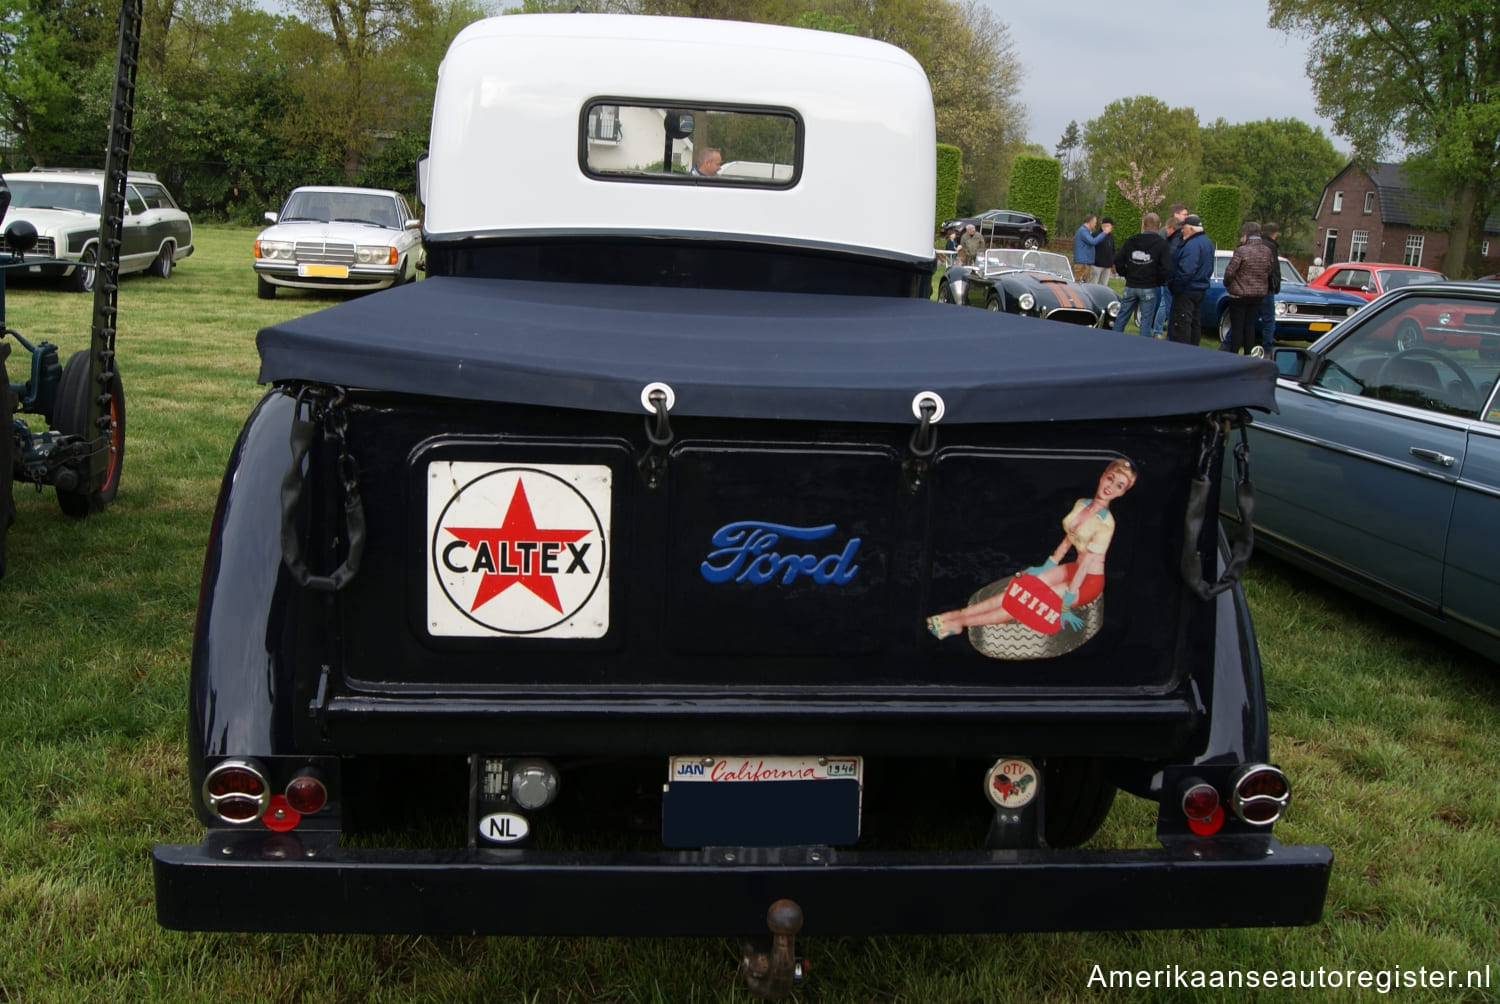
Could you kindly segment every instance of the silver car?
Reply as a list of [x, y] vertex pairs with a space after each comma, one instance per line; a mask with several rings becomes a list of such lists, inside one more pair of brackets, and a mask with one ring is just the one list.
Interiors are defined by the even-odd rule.
[[352, 187], [308, 186], [294, 189], [279, 214], [267, 211], [266, 220], [274, 224], [260, 233], [254, 242], [254, 268], [257, 278], [257, 295], [264, 300], [274, 298], [277, 287], [354, 292], [372, 291], [415, 280], [422, 251], [420, 224], [404, 196], [395, 191]]
[[[68, 288], [79, 293], [93, 290], [99, 256], [100, 213], [103, 202], [104, 171], [89, 169], [38, 169], [3, 175], [12, 197], [6, 225], [25, 220], [37, 228], [38, 242], [26, 258], [37, 263], [11, 273], [65, 279]], [[176, 263], [194, 252], [192, 229], [188, 215], [178, 207], [163, 183], [152, 173], [129, 172], [119, 267], [120, 275], [149, 270], [155, 276], [167, 279]]]
[[[1256, 500], [1253, 519], [1256, 546], [1290, 559], [1326, 578], [1492, 658], [1500, 658], [1500, 449], [1500, 405], [1496, 396], [1500, 371], [1500, 286], [1486, 282], [1411, 285], [1386, 293], [1307, 349], [1276, 348], [1278, 414], [1256, 416], [1249, 434]], [[1234, 510], [1233, 486], [1227, 484], [1220, 508]]]

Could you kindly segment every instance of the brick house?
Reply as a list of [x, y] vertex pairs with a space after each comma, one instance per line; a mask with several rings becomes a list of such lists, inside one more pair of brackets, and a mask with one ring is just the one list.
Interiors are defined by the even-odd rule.
[[[1351, 161], [1325, 185], [1317, 210], [1313, 253], [1322, 257], [1325, 264], [1353, 260], [1440, 267], [1449, 245], [1448, 232], [1423, 226], [1432, 216], [1430, 203], [1406, 184], [1401, 164], [1375, 163], [1367, 168]], [[1481, 236], [1482, 274], [1500, 271], [1500, 217], [1490, 217]]]

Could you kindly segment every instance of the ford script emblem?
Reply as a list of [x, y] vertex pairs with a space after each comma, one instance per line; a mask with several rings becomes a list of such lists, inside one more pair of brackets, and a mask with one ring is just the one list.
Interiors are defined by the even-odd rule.
[[738, 521], [721, 526], [711, 537], [714, 549], [700, 565], [701, 575], [710, 583], [740, 582], [763, 585], [777, 580], [787, 586], [804, 575], [820, 585], [846, 585], [860, 569], [854, 561], [861, 539], [851, 536], [841, 550], [821, 553], [796, 553], [807, 550], [800, 544], [829, 538], [838, 530], [834, 524], [811, 527], [800, 527], [760, 521]]

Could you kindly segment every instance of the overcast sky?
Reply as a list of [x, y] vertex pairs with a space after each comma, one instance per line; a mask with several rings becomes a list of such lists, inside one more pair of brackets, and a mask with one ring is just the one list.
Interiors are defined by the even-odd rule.
[[1339, 150], [1348, 150], [1348, 142], [1333, 134], [1331, 123], [1315, 114], [1311, 85], [1305, 74], [1307, 40], [1267, 28], [1268, 6], [1259, 0], [1115, 0], [1111, 3], [1080, 3], [1063, 0], [980, 0], [1008, 27], [1013, 50], [1025, 69], [1020, 96], [1030, 118], [1027, 137], [1052, 154], [1069, 121], [1076, 120], [1081, 128], [1115, 99], [1151, 95], [1174, 107], [1193, 107], [1202, 126], [1222, 117], [1231, 123], [1294, 117], [1322, 130]]

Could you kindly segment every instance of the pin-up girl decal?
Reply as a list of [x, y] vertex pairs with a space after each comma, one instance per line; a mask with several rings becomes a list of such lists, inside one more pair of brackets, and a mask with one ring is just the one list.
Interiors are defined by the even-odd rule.
[[[1102, 598], [1106, 556], [1116, 525], [1109, 506], [1133, 486], [1138, 475], [1131, 461], [1120, 457], [1107, 464], [1092, 498], [1079, 499], [1062, 520], [1063, 538], [1044, 563], [1023, 570], [975, 592], [968, 606], [928, 617], [927, 630], [941, 640], [968, 631], [971, 643], [984, 654], [995, 658], [1022, 659], [1056, 656], [1071, 650], [1091, 638], [1102, 622]], [[1063, 560], [1073, 551], [1073, 561]]]

